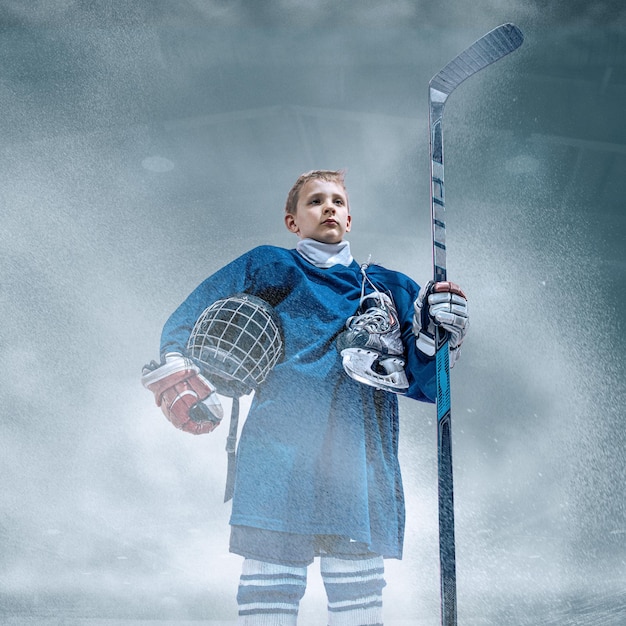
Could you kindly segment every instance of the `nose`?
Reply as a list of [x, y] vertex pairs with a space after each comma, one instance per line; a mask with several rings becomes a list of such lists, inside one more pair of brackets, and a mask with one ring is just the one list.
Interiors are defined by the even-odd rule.
[[331, 199], [326, 199], [324, 203], [324, 205], [323, 209], [325, 213], [334, 213], [335, 211], [335, 206]]

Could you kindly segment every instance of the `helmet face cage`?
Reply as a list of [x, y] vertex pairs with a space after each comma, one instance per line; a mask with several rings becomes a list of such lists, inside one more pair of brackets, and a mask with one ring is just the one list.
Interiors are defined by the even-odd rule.
[[218, 393], [231, 397], [248, 394], [265, 380], [270, 371], [282, 356], [283, 342], [278, 317], [269, 304], [260, 298], [247, 294], [237, 294], [228, 298], [216, 301], [203, 312], [194, 326], [187, 344], [188, 354], [196, 363], [215, 386]]

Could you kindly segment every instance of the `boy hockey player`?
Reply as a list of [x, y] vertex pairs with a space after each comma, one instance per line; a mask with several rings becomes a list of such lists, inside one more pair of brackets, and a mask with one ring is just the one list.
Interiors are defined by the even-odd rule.
[[[166, 322], [162, 335], [160, 367], [144, 370], [143, 384], [153, 391], [166, 417], [182, 430], [198, 434], [213, 431], [222, 416], [212, 383], [186, 355], [187, 340], [196, 320], [210, 303], [242, 292], [268, 301], [281, 322], [285, 353], [255, 393], [237, 451], [236, 478], [232, 505], [230, 551], [245, 557], [238, 595], [240, 625], [294, 625], [306, 584], [307, 567], [318, 555], [328, 600], [328, 625], [382, 625], [383, 558], [401, 558], [404, 528], [404, 502], [398, 458], [398, 392], [421, 401], [434, 402], [434, 324], [442, 325], [450, 334], [451, 364], [455, 361], [468, 324], [465, 294], [454, 283], [429, 284], [421, 290], [409, 277], [376, 265], [357, 265], [343, 236], [350, 231], [352, 221], [342, 172], [316, 171], [301, 175], [287, 197], [284, 225], [299, 238], [295, 250], [264, 246], [251, 250], [202, 282]], [[210, 420], [197, 417], [203, 410]]]

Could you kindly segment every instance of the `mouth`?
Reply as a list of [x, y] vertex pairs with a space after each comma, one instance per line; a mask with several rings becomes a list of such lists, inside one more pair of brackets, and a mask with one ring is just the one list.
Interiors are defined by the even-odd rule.
[[338, 224], [337, 220], [335, 220], [331, 218], [328, 219], [321, 223], [325, 225], [336, 225]]

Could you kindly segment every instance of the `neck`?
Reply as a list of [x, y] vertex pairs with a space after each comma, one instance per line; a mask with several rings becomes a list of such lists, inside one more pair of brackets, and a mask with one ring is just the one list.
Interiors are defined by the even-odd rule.
[[298, 241], [296, 248], [299, 254], [308, 261], [314, 265], [321, 268], [328, 268], [338, 264], [346, 266], [350, 265], [353, 259], [350, 250], [350, 245], [348, 241], [342, 241], [338, 243], [325, 243], [309, 238], [305, 238]]

